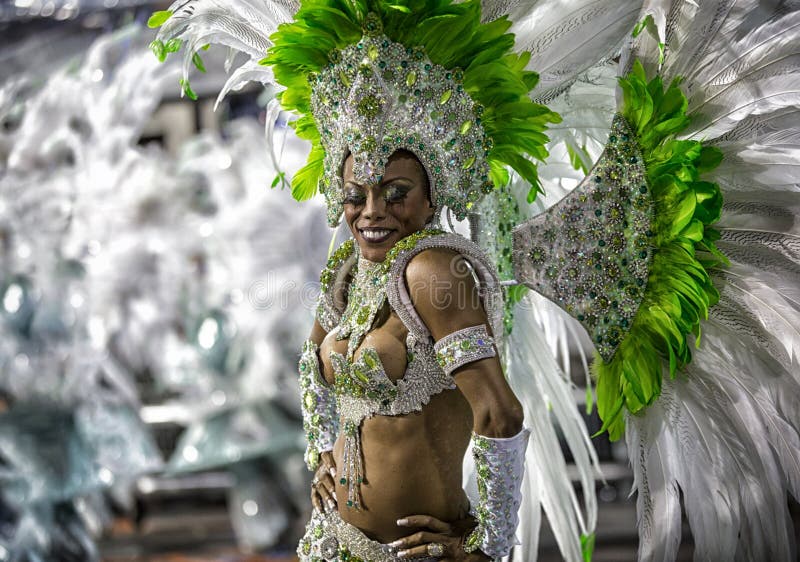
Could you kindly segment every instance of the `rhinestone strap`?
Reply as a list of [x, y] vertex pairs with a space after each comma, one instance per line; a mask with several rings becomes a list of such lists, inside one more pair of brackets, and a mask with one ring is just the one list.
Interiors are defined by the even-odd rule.
[[340, 304], [336, 299], [338, 292], [343, 294], [346, 287], [345, 282], [355, 263], [357, 258], [355, 249], [356, 245], [354, 239], [348, 239], [331, 255], [320, 275], [320, 293], [316, 316], [319, 323], [327, 333], [332, 330], [339, 324], [345, 305], [343, 298]]
[[518, 522], [518, 512], [521, 501], [521, 483], [523, 475], [525, 454], [529, 433], [526, 428], [511, 438], [491, 438], [472, 434], [473, 452], [476, 464], [479, 498], [476, 510], [478, 525], [464, 542], [464, 550], [469, 553], [479, 549], [488, 556], [496, 558], [508, 555], [515, 541], [515, 533]]
[[454, 233], [444, 233], [422, 239], [398, 257], [393, 263], [389, 272], [386, 290], [388, 302], [406, 327], [420, 341], [430, 340], [430, 334], [412, 304], [405, 281], [405, 270], [410, 260], [419, 253], [430, 248], [445, 248], [457, 252], [470, 264], [478, 278], [482, 303], [487, 314], [491, 330], [494, 335], [497, 349], [501, 355], [503, 346], [500, 340], [504, 332], [503, 321], [503, 297], [495, 269], [490, 260], [479, 246], [462, 236]]
[[312, 340], [308, 340], [304, 343], [299, 363], [299, 378], [302, 395], [302, 405], [303, 425], [307, 441], [305, 461], [310, 471], [316, 470], [319, 464], [320, 453], [332, 450], [338, 431], [338, 420], [335, 396], [332, 388], [326, 384], [320, 375], [318, 353], [318, 347]]
[[494, 341], [487, 331], [485, 325], [478, 325], [459, 330], [448, 335], [436, 342], [434, 346], [438, 363], [442, 367], [446, 374], [451, 375], [453, 371], [466, 364], [486, 358], [495, 356]]

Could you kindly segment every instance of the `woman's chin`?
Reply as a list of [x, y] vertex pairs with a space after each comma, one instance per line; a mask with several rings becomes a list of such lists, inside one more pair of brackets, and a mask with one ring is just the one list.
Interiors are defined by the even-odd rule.
[[358, 241], [361, 255], [366, 259], [373, 262], [380, 262], [384, 260], [387, 254], [398, 240], [395, 232], [388, 238], [378, 243], [368, 241], [360, 236]]

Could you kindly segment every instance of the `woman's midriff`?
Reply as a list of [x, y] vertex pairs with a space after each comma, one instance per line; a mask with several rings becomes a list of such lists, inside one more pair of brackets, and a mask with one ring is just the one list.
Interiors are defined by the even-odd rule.
[[[410, 534], [408, 527], [397, 527], [396, 520], [411, 515], [430, 515], [445, 521], [455, 521], [466, 517], [469, 507], [462, 485], [462, 460], [469, 441], [472, 417], [469, 405], [458, 390], [447, 390], [436, 396], [419, 412], [393, 417], [377, 416], [364, 420], [361, 427], [361, 434], [365, 480], [361, 487], [362, 507], [359, 511], [346, 507], [348, 489], [337, 481], [338, 510], [342, 518], [360, 529], [372, 539], [385, 543]], [[338, 467], [342, 465], [343, 438], [339, 437], [334, 449], [334, 456]]]
[[[370, 538], [385, 543], [410, 534], [410, 529], [396, 526], [397, 519], [411, 515], [430, 515], [445, 521], [455, 521], [467, 517], [469, 505], [462, 486], [462, 461], [471, 436], [472, 414], [469, 404], [458, 389], [437, 393], [421, 411], [399, 416], [374, 416], [363, 421], [360, 427], [365, 481], [361, 484], [362, 508], [357, 510], [346, 507], [348, 489], [335, 478], [339, 512], [342, 519], [359, 528]], [[403, 376], [406, 368], [406, 329], [393, 310], [386, 322], [366, 336], [360, 347], [374, 347], [378, 353], [388, 376], [394, 383]], [[331, 351], [346, 353], [347, 340], [336, 341], [330, 333], [321, 346], [320, 355], [324, 377], [333, 383], [329, 355]], [[342, 466], [344, 440], [341, 435], [334, 446], [334, 456], [337, 466]]]

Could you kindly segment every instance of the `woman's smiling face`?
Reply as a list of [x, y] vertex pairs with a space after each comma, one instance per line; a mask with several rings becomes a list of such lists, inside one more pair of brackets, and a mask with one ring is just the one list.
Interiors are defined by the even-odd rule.
[[405, 151], [396, 151], [388, 160], [383, 178], [378, 184], [362, 185], [355, 180], [353, 173], [353, 158], [351, 154], [345, 161], [343, 171], [345, 219], [359, 247], [363, 257], [374, 262], [382, 262], [387, 253], [399, 240], [422, 229], [435, 213], [429, 201], [427, 175], [422, 165], [414, 155]]

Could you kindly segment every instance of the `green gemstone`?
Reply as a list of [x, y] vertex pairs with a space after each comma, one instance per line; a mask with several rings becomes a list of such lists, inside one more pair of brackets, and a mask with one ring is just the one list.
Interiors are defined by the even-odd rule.
[[409, 88], [411, 87], [416, 83], [417, 79], [417, 75], [415, 71], [411, 69], [406, 76], [406, 84]]
[[451, 99], [453, 92], [453, 91], [449, 89], [444, 91], [440, 97], [440, 104], [444, 105], [445, 104]]

